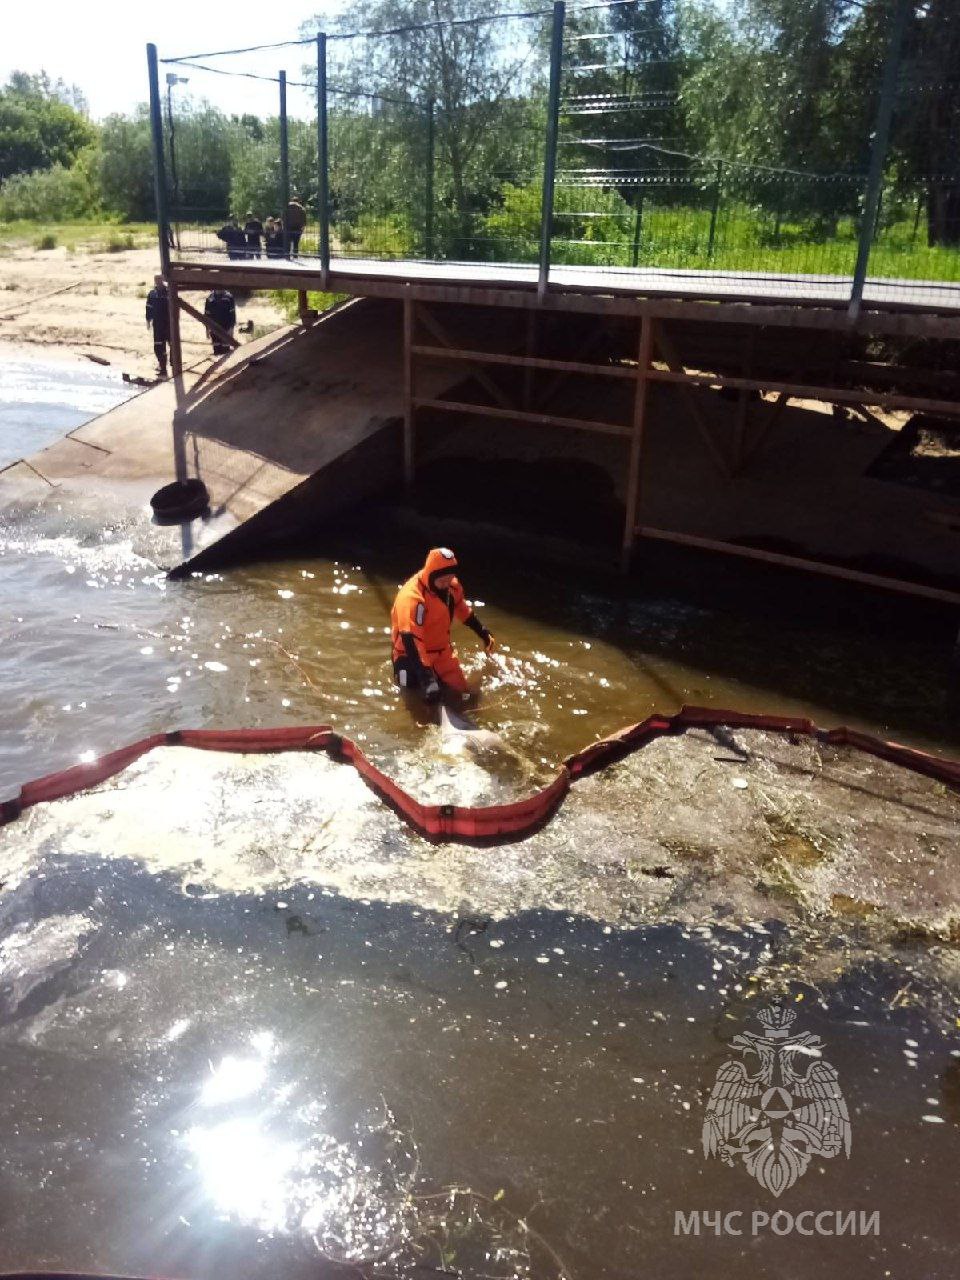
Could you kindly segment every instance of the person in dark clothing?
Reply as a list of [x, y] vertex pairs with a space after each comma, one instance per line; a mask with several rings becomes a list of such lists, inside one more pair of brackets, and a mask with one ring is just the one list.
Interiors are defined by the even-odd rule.
[[261, 238], [264, 233], [263, 223], [253, 215], [252, 211], [248, 211], [243, 229], [246, 240], [247, 251], [245, 256], [257, 259], [261, 258]]
[[170, 338], [170, 328], [168, 292], [162, 277], [156, 276], [154, 287], [148, 294], [146, 301], [146, 323], [153, 330], [154, 349], [161, 378], [167, 376], [167, 349]]
[[294, 194], [286, 208], [285, 217], [285, 227], [287, 238], [287, 252], [290, 257], [297, 256], [299, 249], [299, 243], [305, 227], [307, 219], [305, 207], [299, 196]]
[[227, 247], [227, 256], [231, 259], [244, 259], [247, 242], [245, 234], [240, 228], [235, 218], [231, 218], [216, 234], [219, 239], [224, 242]]
[[[213, 289], [205, 300], [204, 314], [232, 337], [236, 321], [236, 310], [233, 296], [227, 289]], [[227, 354], [231, 349], [230, 345], [218, 335], [211, 332], [212, 347], [215, 355]]]
[[271, 215], [267, 220], [265, 227], [265, 244], [267, 257], [283, 257], [284, 245], [284, 237], [282, 223], [277, 215]]

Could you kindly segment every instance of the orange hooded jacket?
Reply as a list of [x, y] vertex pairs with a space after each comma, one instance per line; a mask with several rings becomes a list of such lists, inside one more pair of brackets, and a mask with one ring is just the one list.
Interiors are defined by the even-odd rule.
[[453, 618], [467, 624], [474, 615], [465, 599], [461, 583], [455, 578], [447, 590], [440, 594], [432, 587], [436, 577], [456, 572], [458, 564], [454, 553], [446, 548], [434, 548], [428, 553], [423, 567], [402, 585], [394, 602], [391, 614], [393, 659], [397, 660], [406, 654], [405, 634], [412, 637], [420, 661], [425, 668], [435, 671], [441, 679], [449, 679], [445, 673], [449, 668], [449, 657], [456, 662], [452, 649], [450, 630]]

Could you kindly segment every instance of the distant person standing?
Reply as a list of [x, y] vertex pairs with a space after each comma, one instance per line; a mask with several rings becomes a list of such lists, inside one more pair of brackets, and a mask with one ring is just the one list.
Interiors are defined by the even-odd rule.
[[148, 327], [152, 327], [154, 351], [157, 360], [160, 378], [165, 378], [167, 374], [167, 349], [170, 337], [169, 300], [167, 288], [161, 276], [156, 276], [154, 286], [149, 292], [146, 299], [146, 322]]
[[252, 211], [248, 211], [243, 229], [247, 250], [246, 257], [258, 259], [261, 257], [261, 238], [264, 233], [263, 223], [255, 217]]
[[285, 228], [287, 239], [287, 248], [288, 256], [292, 257], [298, 254], [300, 240], [307, 221], [307, 214], [303, 203], [299, 195], [294, 194], [286, 208], [285, 217]]
[[[236, 310], [233, 295], [227, 289], [215, 289], [210, 292], [205, 301], [204, 314], [232, 337], [236, 321]], [[217, 334], [210, 330], [213, 353], [219, 355], [227, 354], [231, 349], [230, 344]]]
[[283, 256], [283, 247], [284, 233], [282, 223], [277, 215], [272, 215], [267, 218], [264, 230], [266, 257], [271, 258]]
[[244, 258], [247, 240], [244, 233], [239, 226], [236, 218], [230, 218], [227, 222], [215, 235], [227, 245], [227, 257], [234, 260]]

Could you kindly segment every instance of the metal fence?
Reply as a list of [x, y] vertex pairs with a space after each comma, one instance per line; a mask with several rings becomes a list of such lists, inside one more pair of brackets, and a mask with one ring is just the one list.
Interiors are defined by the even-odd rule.
[[[151, 54], [154, 143], [165, 172], [158, 195], [173, 253], [531, 265], [544, 287], [575, 270], [617, 275], [642, 287], [658, 278], [693, 277], [708, 295], [722, 280], [775, 295], [802, 280], [832, 288], [856, 310], [865, 286], [870, 297], [937, 302], [938, 288], [960, 283], [960, 136], [936, 159], [948, 172], [906, 171], [892, 161], [898, 130], [916, 127], [916, 113], [958, 89], [923, 76], [924, 58], [906, 46], [910, 0], [891, 0], [882, 62], [861, 94], [847, 87], [852, 126], [845, 160], [829, 170], [816, 167], [819, 120], [801, 95], [782, 120], [763, 121], [763, 86], [790, 67], [767, 49], [741, 49], [724, 57], [736, 68], [739, 94], [757, 93], [761, 128], [769, 128], [778, 163], [757, 160], [739, 138], [724, 136], [724, 69], [707, 40], [683, 29], [693, 10], [669, 7], [662, 0], [621, 0], [512, 13], [492, 9], [383, 32], [332, 30], [289, 43], [158, 60]], [[241, 228], [275, 218], [281, 230], [231, 245], [231, 215]], [[299, 195], [307, 215], [306, 231], [296, 237], [283, 218], [293, 196]], [[817, 75], [840, 80], [827, 49]], [[934, 235], [934, 203], [946, 192]]]

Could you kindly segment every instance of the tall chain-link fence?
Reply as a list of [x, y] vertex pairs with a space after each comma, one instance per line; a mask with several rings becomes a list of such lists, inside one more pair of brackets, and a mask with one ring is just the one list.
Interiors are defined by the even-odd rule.
[[171, 241], [182, 257], [217, 254], [250, 260], [293, 257], [353, 264], [399, 261], [534, 265], [541, 273], [615, 273], [641, 288], [661, 278], [701, 277], [705, 295], [722, 282], [774, 295], [803, 281], [831, 286], [841, 301], [859, 273], [878, 300], [936, 302], [938, 287], [960, 283], [960, 16], [946, 0], [931, 0], [923, 15], [907, 0], [837, 1], [831, 28], [809, 47], [739, 18], [740, 5], [720, 10], [664, 0], [616, 0], [521, 12], [503, 11], [501, 0], [449, 0], [435, 20], [379, 32], [345, 30], [344, 22], [296, 42], [160, 60], [159, 93]]

